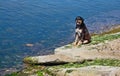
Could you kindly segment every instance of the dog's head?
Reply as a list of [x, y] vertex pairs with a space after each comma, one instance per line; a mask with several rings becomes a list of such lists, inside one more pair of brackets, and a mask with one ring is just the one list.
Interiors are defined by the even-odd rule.
[[84, 20], [81, 16], [77, 16], [75, 19], [76, 25], [81, 25], [84, 21]]

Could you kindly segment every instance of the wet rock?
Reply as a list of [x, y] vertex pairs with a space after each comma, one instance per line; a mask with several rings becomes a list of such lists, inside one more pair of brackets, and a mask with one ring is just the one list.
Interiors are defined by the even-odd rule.
[[19, 71], [15, 68], [8, 68], [10, 69], [7, 68], [5, 69], [0, 70], [0, 76], [4, 76], [13, 72]]
[[35, 44], [26, 43], [28, 44], [24, 44], [29, 47], [33, 47], [34, 45]]

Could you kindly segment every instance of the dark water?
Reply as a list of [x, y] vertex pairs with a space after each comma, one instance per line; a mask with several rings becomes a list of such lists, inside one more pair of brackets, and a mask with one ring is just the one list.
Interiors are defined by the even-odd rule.
[[[18, 66], [19, 67], [22, 62], [22, 58], [26, 56], [30, 56], [48, 54], [53, 53], [53, 49], [60, 46], [64, 45], [73, 41], [74, 37], [74, 27], [75, 29], [74, 21], [75, 17], [79, 15], [85, 18], [85, 22], [91, 33], [92, 32], [100, 32], [100, 29], [108, 28], [113, 25], [120, 24], [120, 0], [0, 0], [0, 69], [14, 67]], [[28, 47], [25, 45], [29, 43], [35, 45], [31, 47]]]

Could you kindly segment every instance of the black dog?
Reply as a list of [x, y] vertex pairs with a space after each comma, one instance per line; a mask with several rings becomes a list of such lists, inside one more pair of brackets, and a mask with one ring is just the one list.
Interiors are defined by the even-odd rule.
[[74, 45], [80, 46], [78, 45], [83, 44], [85, 44], [90, 42], [91, 41], [91, 37], [85, 24], [84, 23], [84, 19], [82, 17], [78, 16], [77, 16], [75, 20], [76, 24], [75, 35], [75, 40]]

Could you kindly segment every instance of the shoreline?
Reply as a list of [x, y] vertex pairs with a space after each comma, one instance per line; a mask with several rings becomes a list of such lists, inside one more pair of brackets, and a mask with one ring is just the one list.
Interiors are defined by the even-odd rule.
[[[111, 28], [113, 29], [108, 31], [110, 32], [106, 32], [102, 34], [98, 34], [98, 35], [103, 36], [107, 34], [109, 35], [112, 34], [119, 32], [120, 32], [119, 28], [120, 30], [120, 25], [117, 25], [119, 26], [115, 28]], [[71, 49], [70, 45], [69, 47], [68, 45], [66, 49], [69, 48]], [[117, 31], [115, 30], [118, 29]], [[113, 40], [115, 40], [114, 38]], [[109, 41], [109, 40], [108, 39], [108, 41]], [[28, 58], [28, 60], [29, 60], [29, 59]], [[25, 61], [24, 60], [24, 62], [25, 62]], [[28, 64], [29, 64], [29, 63], [28, 62]], [[31, 63], [30, 62], [30, 64], [31, 64]], [[33, 64], [34, 64], [34, 63], [33, 62]], [[16, 74], [16, 76], [17, 76], [17, 75]]]

